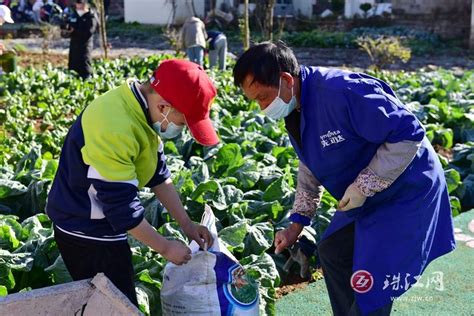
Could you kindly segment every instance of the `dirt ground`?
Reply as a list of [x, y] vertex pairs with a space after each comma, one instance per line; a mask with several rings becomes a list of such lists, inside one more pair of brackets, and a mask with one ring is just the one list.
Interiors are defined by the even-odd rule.
[[276, 298], [278, 299], [295, 291], [296, 290], [305, 288], [307, 285], [311, 283], [312, 282], [304, 281], [306, 282], [297, 283], [295, 284], [282, 286], [276, 289]]
[[50, 63], [59, 67], [67, 67], [68, 61], [67, 55], [54, 53], [46, 54], [38, 53], [20, 52], [18, 56], [17, 65], [23, 68], [30, 66], [34, 68], [43, 66], [47, 63]]
[[[294, 48], [296, 56], [301, 64], [318, 66], [335, 67], [345, 67], [365, 69], [370, 66], [369, 57], [363, 52], [357, 49], [319, 48]], [[4, 41], [7, 46], [20, 46], [26, 51], [20, 54], [19, 66], [37, 66], [49, 62], [55, 65], [67, 65], [67, 58], [69, 42], [67, 39], [56, 39], [48, 42], [48, 54], [42, 54], [44, 42], [42, 38], [36, 37], [13, 39]], [[389, 69], [396, 70], [416, 70], [425, 67], [435, 67], [469, 69], [474, 69], [474, 51], [457, 49], [453, 51], [443, 51], [436, 54], [421, 56], [413, 56], [408, 63], [391, 65]], [[109, 39], [111, 47], [108, 55], [112, 58], [123, 56], [148, 56], [156, 54], [174, 53], [164, 38], [159, 39], [138, 41], [133, 39], [116, 36]], [[242, 52], [239, 43], [229, 43], [229, 55], [234, 58]], [[93, 56], [98, 58], [103, 55], [98, 38], [95, 38]]]
[[301, 277], [298, 273], [291, 273], [282, 276], [281, 282], [281, 286], [276, 289], [276, 298], [280, 298], [296, 290], [304, 288], [308, 285], [319, 280], [323, 278], [323, 273], [321, 268], [312, 271], [310, 279], [305, 279]]
[[[301, 64], [334, 67], [353, 67], [365, 69], [370, 66], [370, 60], [366, 53], [356, 49], [329, 49], [307, 48], [295, 49], [296, 56]], [[387, 69], [394, 70], [401, 70], [414, 71], [424, 67], [436, 67], [451, 68], [474, 69], [474, 51], [462, 50], [452, 52], [443, 51], [438, 54], [433, 54], [422, 56], [413, 56], [407, 64], [398, 63], [392, 65]]]

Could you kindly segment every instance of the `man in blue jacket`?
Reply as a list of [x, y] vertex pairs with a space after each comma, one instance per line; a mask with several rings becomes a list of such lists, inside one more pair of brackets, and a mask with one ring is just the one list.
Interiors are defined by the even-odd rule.
[[160, 138], [170, 139], [177, 137], [186, 125], [196, 141], [206, 146], [216, 145], [219, 141], [209, 117], [210, 106], [217, 92], [208, 76], [199, 65], [185, 60], [168, 60], [160, 64], [149, 81], [141, 83], [133, 79], [128, 80], [120, 86], [95, 99], [80, 115], [69, 131], [62, 149], [58, 170], [48, 197], [46, 210], [54, 225], [55, 239], [66, 266], [74, 280], [89, 278], [102, 271], [136, 306], [137, 302], [134, 284], [134, 275], [130, 248], [127, 242], [128, 233], [175, 264], [183, 264], [191, 259], [189, 248], [180, 242], [163, 238], [144, 218], [144, 209], [138, 197], [138, 189], [149, 187], [191, 240], [195, 240], [203, 248], [212, 244], [212, 238], [206, 227], [191, 222], [172, 183]]
[[[304, 226], [309, 224], [320, 202], [323, 187], [339, 201], [339, 207], [318, 247], [319, 255], [334, 315], [389, 315], [393, 299], [401, 295], [415, 283], [431, 261], [453, 250], [455, 245], [448, 192], [443, 170], [421, 124], [396, 96], [392, 89], [383, 81], [365, 74], [329, 68], [300, 66], [291, 50], [282, 43], [267, 42], [253, 46], [239, 58], [234, 68], [234, 80], [250, 100], [255, 100], [266, 115], [275, 120], [284, 119], [291, 142], [299, 158], [298, 180], [290, 227], [275, 234], [275, 246], [277, 254], [296, 241]], [[390, 286], [395, 278], [401, 279], [400, 286]]]

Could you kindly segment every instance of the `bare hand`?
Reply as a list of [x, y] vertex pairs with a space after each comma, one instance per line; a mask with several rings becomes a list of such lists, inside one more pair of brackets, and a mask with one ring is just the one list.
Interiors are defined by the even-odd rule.
[[274, 241], [275, 248], [275, 254], [278, 254], [288, 247], [294, 244], [298, 238], [298, 237], [303, 229], [303, 225], [296, 223], [292, 223], [289, 227], [283, 230], [277, 232], [275, 236], [275, 243]]
[[168, 240], [161, 254], [169, 261], [177, 265], [181, 265], [187, 263], [191, 258], [191, 251], [188, 246], [179, 241], [175, 240]]
[[346, 190], [343, 197], [339, 203], [338, 208], [342, 211], [347, 211], [355, 208], [360, 207], [364, 204], [367, 198], [367, 197], [363, 195], [360, 191], [355, 185], [356, 184], [351, 184]]
[[190, 222], [187, 226], [183, 227], [183, 230], [189, 239], [192, 240], [196, 241], [200, 247], [202, 249], [206, 250], [211, 247], [213, 243], [213, 239], [211, 234], [208, 229], [204, 226]]

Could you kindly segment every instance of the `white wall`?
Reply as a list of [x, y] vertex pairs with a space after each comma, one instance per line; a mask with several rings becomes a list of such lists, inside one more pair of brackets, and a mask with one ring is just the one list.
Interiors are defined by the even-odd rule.
[[[125, 22], [137, 22], [147, 24], [152, 24], [165, 25], [170, 22], [172, 15], [172, 7], [169, 0], [124, 0], [124, 10]], [[174, 24], [182, 24], [187, 17], [192, 16], [191, 0], [177, 0], [177, 9]], [[195, 0], [194, 5], [198, 16], [204, 17], [204, 0]]]
[[[310, 18], [312, 17], [312, 10], [313, 12], [312, 5], [318, 0], [293, 0], [293, 7], [296, 15], [297, 14], [299, 10], [299, 13], [304, 16]], [[238, 10], [240, 15], [244, 14], [243, 13], [244, 6], [243, 4], [239, 4]], [[249, 11], [252, 12], [255, 8], [255, 3], [250, 3], [249, 6]], [[222, 1], [226, 1], [224, 0], [219, 0]]]
[[316, 2], [316, 0], [293, 0], [293, 5], [295, 13], [295, 15], [301, 14], [303, 16], [310, 18], [312, 17], [313, 7], [313, 6]]
[[[256, 6], [256, 4], [254, 3], [249, 3], [249, 13], [253, 12], [255, 10]], [[238, 11], [240, 15], [243, 15], [244, 9], [244, 4], [239, 4]]]
[[168, 22], [171, 8], [170, 4], [166, 4], [166, 0], [124, 0], [124, 18], [127, 23], [131, 22], [135, 22], [151, 24], [165, 24]]
[[[187, 18], [193, 15], [193, 12], [191, 3], [193, 0], [177, 0], [178, 5], [177, 9], [176, 16], [174, 23], [177, 24], [183, 24], [186, 19]], [[194, 0], [194, 6], [196, 11], [196, 13], [200, 18], [204, 19], [205, 15], [205, 1], [203, 0]]]

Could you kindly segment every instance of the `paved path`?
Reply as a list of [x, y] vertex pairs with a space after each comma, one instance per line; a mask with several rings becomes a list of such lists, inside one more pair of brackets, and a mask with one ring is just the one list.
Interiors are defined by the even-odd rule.
[[[474, 315], [474, 209], [456, 217], [455, 221], [457, 246], [456, 250], [432, 262], [425, 271], [421, 280], [438, 281], [433, 283], [425, 282], [422, 287], [416, 287], [411, 289], [397, 301], [393, 305], [392, 315], [435, 316], [470, 315]], [[320, 280], [309, 285], [305, 288], [291, 293], [278, 300], [276, 305], [277, 315], [296, 315], [301, 316], [332, 315], [324, 281]]]

